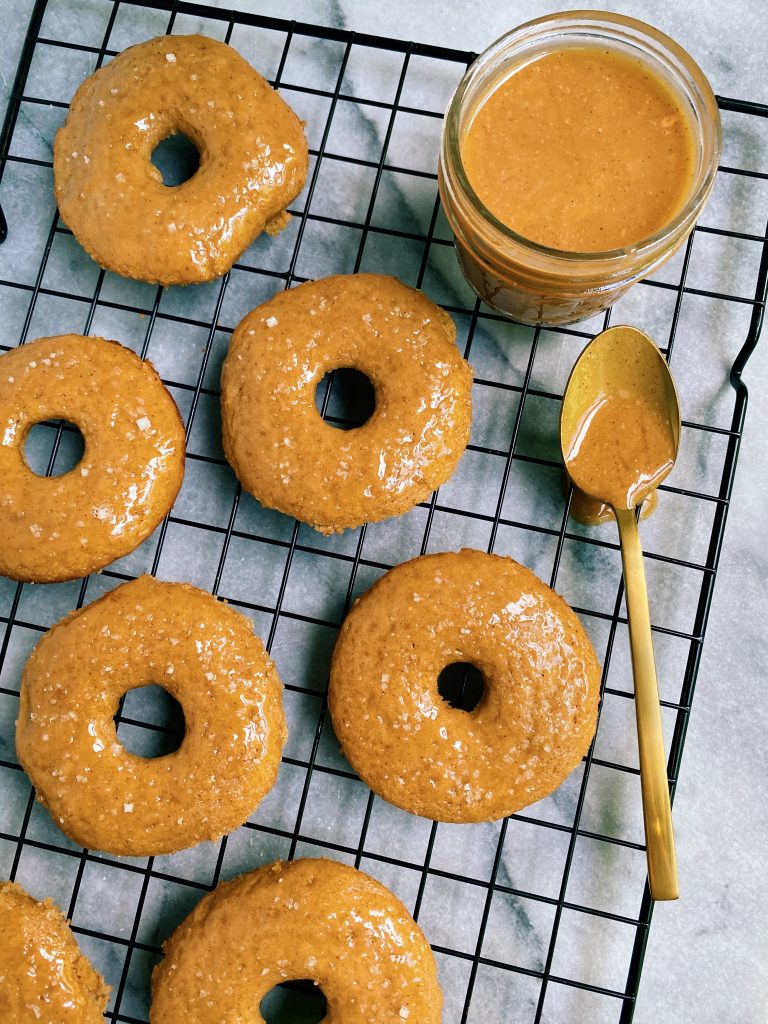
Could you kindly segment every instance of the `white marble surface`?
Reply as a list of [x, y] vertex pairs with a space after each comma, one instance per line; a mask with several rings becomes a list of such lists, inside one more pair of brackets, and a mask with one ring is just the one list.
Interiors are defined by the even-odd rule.
[[[752, 396], [675, 806], [682, 898], [678, 903], [656, 907], [635, 1020], [639, 1024], [765, 1024], [768, 1001], [768, 905], [762, 867], [768, 840], [764, 794], [768, 777], [764, 741], [766, 723], [764, 624], [768, 610], [764, 538], [768, 530], [761, 475], [768, 449], [768, 339], [764, 338], [746, 373]], [[392, 0], [385, 4], [283, 0], [243, 2], [220, 5], [465, 49], [480, 49], [513, 24], [564, 6], [529, 2], [511, 4]], [[718, 94], [768, 101], [765, 66], [768, 19], [762, 3], [683, 0], [674, 5], [645, 2], [605, 6], [649, 20], [678, 39], [698, 58]], [[677, 368], [690, 405], [687, 415], [715, 416], [732, 402], [726, 390], [708, 390], [713, 367], [722, 372], [738, 346], [746, 320], [739, 309], [732, 321], [701, 316], [686, 327], [701, 334], [702, 355]], [[434, 943], [472, 943], [471, 903], [436, 890], [426, 902], [421, 921]], [[534, 967], [539, 952], [529, 933], [546, 935], [547, 914], [538, 905], [493, 919], [499, 959], [516, 944], [526, 944]], [[584, 899], [622, 907], [620, 867], [606, 863], [600, 883], [601, 862], [586, 855], [574, 870]], [[492, 852], [495, 830], [474, 830], [471, 846], [453, 830], [442, 830], [433, 863], [461, 871], [468, 855], [476, 865]], [[486, 1021], [500, 1024], [531, 1019], [523, 985], [512, 1003], [491, 984], [472, 1004]], [[327, 791], [317, 794], [308, 827], [350, 829], [357, 798]], [[650, 550], [694, 549], [703, 524], [675, 524], [660, 514], [658, 525], [647, 524]], [[29, 0], [11, 0], [0, 67], [4, 91], [8, 88], [30, 6]], [[215, 517], [227, 482], [217, 476], [182, 494], [182, 513]], [[228, 873], [284, 852], [279, 842], [254, 847], [255, 836], [241, 833], [230, 843]], [[638, 836], [637, 790], [630, 786], [625, 794], [611, 790], [619, 835]], [[373, 532], [379, 558], [404, 558], [420, 523], [392, 532]], [[305, 754], [314, 712], [293, 697], [288, 709], [295, 757]], [[259, 817], [280, 827], [286, 807], [295, 803], [295, 780], [289, 771]], [[179, 547], [164, 570], [209, 586], [205, 558], [197, 559]], [[574, 1002], [549, 1011], [549, 1024], [594, 1024], [610, 1017]], [[87, 887], [87, 899], [78, 903], [79, 924], [98, 921], [98, 899], [110, 887], [106, 870]], [[377, 802], [369, 849], [385, 850], [399, 821]], [[596, 973], [585, 980], [623, 985], [623, 958], [606, 949], [604, 965], [586, 965]], [[768, 169], [768, 135], [763, 131], [761, 151], [749, 153], [759, 135], [733, 131], [741, 158]], [[526, 867], [516, 860], [514, 867], [542, 891], [558, 882], [557, 872], [550, 878], [534, 857]], [[210, 851], [202, 847], [173, 861], [169, 871], [202, 873]], [[475, 414], [483, 443], [493, 444], [501, 411], [493, 407]], [[716, 196], [713, 214], [748, 216], [744, 196]], [[641, 323], [657, 314], [641, 305], [649, 299], [647, 289], [623, 309], [628, 320]], [[290, 654], [301, 639], [278, 634], [275, 653], [288, 679]], [[561, 946], [571, 958], [598, 937], [574, 931]], [[568, 785], [544, 813], [567, 816], [574, 790]], [[59, 591], [45, 605], [52, 621], [68, 607], [72, 594]], [[381, 864], [367, 864], [409, 900], [413, 879], [381, 875]], [[464, 984], [457, 968], [443, 975], [451, 1007]], [[658, 585], [658, 599], [672, 615], [685, 596]], [[731, 267], [719, 266], [716, 251], [704, 266], [724, 288]], [[177, 368], [174, 339], [168, 338], [152, 355]], [[632, 722], [603, 721], [608, 755], [613, 727], [624, 737]], [[285, 523], [253, 513], [260, 527], [284, 535]], [[563, 348], [546, 353], [543, 370], [555, 376]], [[500, 363], [497, 348], [480, 340], [475, 353]], [[60, 886], [63, 906], [69, 901], [68, 879], [48, 876], [48, 886]], [[570, 578], [567, 565], [560, 579], [578, 595], [583, 576]], [[335, 599], [328, 584], [328, 601], [318, 597], [318, 613], [329, 614]], [[764, 232], [768, 207], [762, 191], [761, 225], [750, 230]], [[302, 608], [310, 589], [286, 597]], [[604, 807], [586, 811], [605, 826]], [[679, 473], [702, 471], [695, 457]], [[112, 923], [115, 931], [131, 929], [128, 918]], [[615, 655], [616, 670], [626, 672], [626, 657]], [[453, 919], [442, 900], [457, 900]], [[337, 756], [330, 745], [323, 755], [331, 765]], [[235, 316], [242, 298], [237, 293], [229, 316]], [[0, 197], [10, 214], [6, 181]], [[633, 875], [626, 888], [635, 894], [639, 883]], [[313, 579], [312, 592], [319, 593], [325, 581]], [[556, 963], [562, 974], [579, 964]], [[53, 827], [41, 820], [35, 824], [44, 834]], [[411, 822], [410, 843], [422, 833]], [[41, 877], [33, 865], [27, 866], [29, 879]], [[129, 567], [138, 570], [143, 560], [139, 553]], [[236, 554], [231, 587], [238, 586]], [[309, 563], [299, 583], [315, 572]], [[17, 182], [13, 193], [20, 196], [25, 183]], [[73, 17], [80, 0], [70, 0]], [[85, 274], [88, 265], [72, 257]], [[624, 912], [637, 912], [630, 900]], [[199, 305], [204, 318], [205, 293]]]

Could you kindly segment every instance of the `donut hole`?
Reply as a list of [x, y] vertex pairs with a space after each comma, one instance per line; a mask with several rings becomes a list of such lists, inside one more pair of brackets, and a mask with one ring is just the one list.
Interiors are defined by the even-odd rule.
[[180, 132], [169, 135], [156, 146], [151, 156], [151, 161], [160, 172], [164, 185], [168, 187], [177, 187], [191, 178], [199, 170], [200, 160], [200, 153], [196, 145], [188, 136]]
[[24, 456], [30, 470], [37, 475], [56, 477], [64, 475], [74, 469], [82, 460], [85, 448], [85, 442], [82, 434], [75, 424], [66, 420], [52, 420], [34, 424], [28, 432], [24, 446]]
[[129, 690], [122, 699], [118, 710], [114, 717], [118, 740], [129, 753], [148, 759], [166, 756], [178, 750], [183, 741], [185, 733], [185, 720], [182, 706], [162, 687], [152, 683]]
[[362, 372], [352, 367], [340, 367], [326, 374], [318, 383], [315, 394], [315, 403], [319, 413], [329, 425], [342, 430], [356, 429], [364, 425], [372, 417], [376, 403], [374, 386], [369, 378]]
[[319, 1024], [327, 1015], [327, 1001], [320, 988], [313, 981], [305, 979], [283, 983], [273, 988], [263, 997], [259, 1007], [259, 1011], [267, 1024]]
[[438, 677], [438, 693], [445, 702], [455, 709], [467, 712], [473, 711], [481, 701], [485, 690], [485, 681], [483, 675], [473, 664], [466, 662], [456, 662], [448, 665], [441, 671]]

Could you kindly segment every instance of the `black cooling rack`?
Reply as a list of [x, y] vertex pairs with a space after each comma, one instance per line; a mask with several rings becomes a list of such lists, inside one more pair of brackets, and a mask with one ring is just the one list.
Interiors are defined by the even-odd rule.
[[[395, 889], [427, 931], [436, 952], [446, 995], [446, 1022], [632, 1021], [653, 906], [647, 890], [637, 767], [632, 750], [632, 699], [618, 549], [611, 531], [584, 530], [568, 518], [569, 495], [562, 495], [555, 426], [565, 377], [581, 347], [613, 318], [648, 328], [671, 359], [683, 392], [683, 458], [646, 529], [647, 565], [669, 755], [667, 775], [674, 795], [727, 515], [747, 400], [741, 374], [760, 334], [768, 272], [766, 170], [753, 162], [764, 149], [767, 107], [720, 97], [727, 145], [713, 200], [682, 254], [603, 317], [572, 329], [530, 329], [510, 324], [473, 298], [460, 279], [437, 196], [434, 166], [442, 108], [473, 54], [204, 7], [189, 3], [39, 0], [34, 8], [0, 142], [0, 172], [9, 225], [0, 256], [0, 300], [6, 349], [40, 334], [73, 331], [112, 334], [157, 363], [188, 425], [187, 481], [200, 501], [183, 497], [140, 552], [93, 578], [45, 589], [5, 582], [0, 590], [0, 748], [4, 795], [0, 837], [3, 873], [53, 895], [70, 917], [81, 944], [114, 986], [107, 1017], [126, 1024], [145, 1022], [148, 976], [163, 940], [204, 891], [229, 876], [279, 856], [325, 854], [365, 868]], [[251, 616], [284, 675], [292, 728], [277, 790], [245, 826], [219, 843], [172, 857], [118, 860], [75, 847], [46, 819], [16, 761], [13, 737], [21, 665], [43, 630], [65, 613], [143, 570], [204, 585]], [[409, 556], [465, 544], [518, 555], [568, 598], [583, 618], [604, 665], [602, 716], [597, 738], [580, 768], [554, 797], [499, 824], [452, 828], [412, 818], [385, 806], [363, 786], [334, 749], [324, 702], [328, 652], [338, 625], [353, 598], [387, 568]], [[454, 316], [463, 352], [476, 367], [474, 436], [455, 480], [406, 517], [330, 540], [260, 508], [238, 489], [216, 442], [217, 373], [228, 338], [242, 313], [276, 290], [328, 272], [389, 271], [424, 289]], [[185, 291], [123, 284], [90, 263], [59, 220], [51, 197], [50, 141], [78, 81], [125, 45], [156, 33], [201, 30], [237, 45], [307, 120], [312, 157], [307, 187], [281, 237], [257, 243], [219, 283]], [[173, 727], [125, 704], [120, 733], [163, 739]], [[43, 470], [53, 473], [72, 439], [65, 423], [45, 427]], [[347, 425], [340, 377], [323, 392], [322, 412], [339, 426]], [[51, 96], [44, 70], [72, 67], [72, 89]], [[604, 811], [611, 799], [639, 810], [626, 828]], [[302, 653], [309, 669], [300, 679], [290, 663]], [[248, 586], [239, 589], [230, 567], [244, 568]], [[713, 352], [713, 326], [729, 340]], [[697, 371], [699, 383], [686, 394], [685, 379]]]

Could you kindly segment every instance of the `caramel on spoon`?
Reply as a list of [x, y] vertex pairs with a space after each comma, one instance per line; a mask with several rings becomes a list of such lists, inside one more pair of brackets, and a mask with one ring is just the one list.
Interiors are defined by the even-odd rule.
[[618, 325], [599, 334], [584, 350], [575, 365], [564, 394], [560, 426], [561, 447], [566, 468], [574, 485], [587, 495], [610, 506], [616, 518], [620, 536], [633, 667], [642, 793], [650, 891], [654, 900], [673, 900], [679, 896], [668, 781], [645, 576], [635, 508], [659, 485], [673, 467], [679, 445], [680, 415], [676, 390], [664, 358], [649, 337], [636, 328]]

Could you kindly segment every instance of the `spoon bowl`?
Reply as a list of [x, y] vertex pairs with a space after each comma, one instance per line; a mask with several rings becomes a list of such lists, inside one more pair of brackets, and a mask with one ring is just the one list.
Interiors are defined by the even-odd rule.
[[561, 445], [568, 474], [576, 487], [589, 496], [615, 508], [633, 508], [644, 500], [670, 472], [676, 458], [680, 435], [680, 413], [677, 392], [666, 362], [653, 341], [641, 331], [629, 326], [615, 326], [601, 333], [584, 350], [574, 366], [564, 395], [560, 426]]
[[620, 536], [635, 687], [635, 700], [650, 893], [655, 900], [675, 900], [679, 893], [665, 754], [644, 567], [637, 522], [637, 506], [654, 491], [673, 468], [678, 449], [681, 427], [678, 396], [666, 362], [650, 338], [634, 327], [616, 326], [600, 334], [585, 349], [575, 364], [564, 394], [560, 426], [561, 446], [566, 469], [574, 485], [591, 498], [610, 506], [616, 518]]

